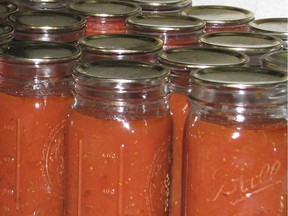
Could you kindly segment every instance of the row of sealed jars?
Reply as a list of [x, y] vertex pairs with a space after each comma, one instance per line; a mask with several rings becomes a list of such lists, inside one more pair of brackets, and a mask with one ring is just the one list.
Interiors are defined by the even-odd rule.
[[64, 43], [42, 42], [14, 42], [2, 47], [0, 51], [0, 99], [2, 103], [0, 110], [0, 168], [1, 172], [0, 189], [1, 215], [25, 216], [36, 215], [82, 215], [120, 215], [165, 216], [188, 215], [245, 215], [268, 214], [272, 216], [287, 214], [287, 87], [287, 73], [257, 67], [243, 67], [247, 61], [247, 55], [225, 49], [189, 48], [176, 48], [159, 53], [159, 64], [141, 61], [117, 60], [97, 60], [84, 63], [78, 62], [81, 54], [79, 47]]

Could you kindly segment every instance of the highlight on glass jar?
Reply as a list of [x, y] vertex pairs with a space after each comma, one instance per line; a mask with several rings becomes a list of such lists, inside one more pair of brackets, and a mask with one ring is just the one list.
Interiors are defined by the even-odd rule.
[[0, 2], [0, 23], [5, 24], [5, 23], [9, 23], [8, 16], [18, 11], [19, 8], [18, 7], [15, 3], [11, 2], [7, 2], [3, 1], [5, 2]]
[[159, 65], [140, 61], [102, 60], [78, 65], [75, 69], [73, 74], [75, 79], [74, 98], [68, 121], [66, 147], [66, 215], [94, 215], [97, 211], [97, 215], [106, 216], [117, 215], [168, 216], [168, 204], [170, 184], [170, 174], [172, 127], [172, 121], [167, 102], [167, 87], [169, 80], [169, 70]]
[[0, 47], [5, 44], [9, 43], [13, 38], [14, 36], [14, 30], [13, 26], [12, 26], [8, 24], [1, 24], [0, 22]]
[[189, 83], [189, 76], [191, 72], [203, 68], [222, 66], [244, 66], [249, 62], [249, 57], [242, 53], [235, 51], [217, 48], [188, 47], [186, 48], [174, 48], [158, 52], [158, 62], [162, 65], [170, 69], [170, 76], [169, 95], [168, 100], [173, 121], [173, 138], [172, 157], [173, 159], [171, 171], [171, 180], [170, 212], [172, 216], [181, 216], [182, 189], [182, 174], [183, 152], [183, 139], [185, 122], [190, 108], [190, 103], [187, 96], [190, 90]]
[[280, 50], [282, 51], [278, 51], [271, 53], [265, 54], [262, 58], [262, 67], [268, 69], [279, 71], [284, 73], [288, 73], [287, 63], [288, 57], [288, 51], [286, 50]]
[[254, 13], [246, 9], [237, 7], [221, 5], [199, 5], [197, 6], [192, 6], [184, 8], [180, 12], [181, 15], [186, 15], [199, 18], [205, 21], [206, 25], [203, 33], [220, 32], [226, 31], [241, 32], [249, 32], [249, 22], [255, 19]]
[[283, 41], [277, 37], [263, 34], [259, 33], [243, 32], [215, 32], [209, 33], [204, 34], [199, 37], [199, 46], [207, 47], [212, 48], [221, 48], [238, 51], [242, 52], [250, 57], [249, 66], [256, 67], [261, 67], [261, 59], [263, 55], [272, 52], [281, 50], [282, 48]]
[[25, 10], [48, 10], [61, 11], [65, 11], [67, 6], [70, 1], [71, 0], [18, 0], [20, 9]]
[[85, 17], [68, 12], [52, 11], [45, 10], [41, 11], [33, 10], [27, 11], [19, 11], [9, 16], [9, 19], [13, 25], [15, 30], [14, 35], [14, 40], [27, 41], [41, 41], [62, 42], [74, 44], [78, 41], [79, 38], [83, 36], [86, 26], [86, 21]]
[[185, 128], [184, 157], [184, 188], [185, 194], [184, 199], [185, 206], [183, 214], [188, 216], [197, 215], [201, 216], [216, 215], [230, 216], [235, 215], [267, 215], [272, 216], [287, 215], [287, 78], [287, 74], [256, 67], [220, 67], [202, 69], [190, 75], [191, 91], [189, 95], [191, 107]]
[[138, 4], [142, 9], [142, 13], [145, 14], [165, 14], [169, 13], [169, 14], [173, 13], [175, 14], [179, 13], [180, 10], [189, 6], [192, 4], [192, 0], [153, 0], [155, 1], [149, 0], [121, 0], [123, 1], [132, 2]]
[[158, 38], [150, 36], [139, 35], [131, 34], [98, 34], [82, 37], [78, 42], [78, 43], [82, 51], [82, 61], [85, 62], [96, 60], [103, 60], [108, 59], [113, 60], [135, 60], [149, 62], [156, 62], [157, 57], [157, 53], [161, 50], [163, 46], [163, 42]]
[[85, 16], [87, 20], [87, 25], [85, 35], [97, 34], [108, 33], [125, 33], [126, 29], [125, 28], [125, 19], [132, 15], [136, 15], [141, 13], [141, 7], [136, 4], [129, 2], [118, 1], [108, 0], [91, 0], [87, 1], [85, 0], [81, 1], [73, 1], [68, 4], [69, 11]]
[[205, 22], [203, 20], [196, 18], [182, 15], [174, 14], [149, 14], [147, 15], [143, 15], [131, 16], [126, 19], [126, 32], [132, 34], [146, 35], [153, 36], [160, 38], [163, 42], [163, 49], [190, 46], [197, 44], [198, 36], [201, 35], [205, 26]]
[[249, 28], [251, 32], [261, 33], [278, 37], [283, 41], [283, 49], [287, 50], [288, 48], [288, 18], [265, 18], [261, 19], [257, 19], [249, 23]]
[[0, 168], [1, 172], [0, 191], [0, 215], [19, 215], [23, 216], [44, 215], [63, 216], [64, 195], [63, 186], [64, 180], [63, 168], [64, 148], [64, 129], [66, 125], [66, 117], [69, 110], [72, 98], [71, 89], [72, 78], [71, 74], [75, 64], [80, 57], [80, 50], [72, 45], [48, 42], [12, 42], [0, 48], [0, 99], [1, 103], [0, 112]]

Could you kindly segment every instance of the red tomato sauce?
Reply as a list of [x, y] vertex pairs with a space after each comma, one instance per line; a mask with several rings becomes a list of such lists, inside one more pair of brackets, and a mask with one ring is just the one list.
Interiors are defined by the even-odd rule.
[[173, 132], [172, 161], [172, 165], [171, 174], [172, 178], [171, 187], [171, 200], [170, 205], [171, 211], [171, 215], [174, 216], [180, 215], [181, 209], [182, 185], [182, 168], [183, 160], [182, 162], [183, 148], [183, 139], [184, 127], [186, 118], [189, 111], [189, 102], [187, 96], [183, 94], [177, 93], [171, 93], [169, 96], [169, 103], [173, 121]]
[[146, 216], [151, 215], [164, 216], [168, 215], [168, 205], [170, 178], [169, 171], [169, 162], [171, 159], [170, 151], [171, 146], [172, 122], [170, 115], [156, 119], [144, 120], [120, 121], [91, 117], [72, 110], [67, 130], [67, 143], [66, 147], [67, 161], [66, 186], [67, 208], [66, 213], [68, 216], [77, 215], [83, 215], [87, 216], [96, 214], [101, 216], [124, 215], [137, 215]]
[[64, 194], [63, 191], [63, 172], [64, 164], [63, 160], [64, 148], [64, 129], [68, 110], [70, 106], [71, 97], [58, 97], [36, 98], [18, 97], [0, 93], [0, 99], [1, 103], [0, 110], [0, 201], [0, 215], [11, 216], [30, 216], [34, 215], [49, 216], [63, 216], [63, 210]]
[[229, 216], [233, 215], [242, 216], [268, 215], [270, 216], [287, 215], [287, 124], [282, 122], [261, 125], [261, 129], [235, 128], [230, 127], [192, 118], [187, 127], [185, 139], [185, 150], [186, 154], [185, 159], [187, 166], [185, 190], [187, 191], [186, 202], [186, 216], [201, 216], [214, 215]]

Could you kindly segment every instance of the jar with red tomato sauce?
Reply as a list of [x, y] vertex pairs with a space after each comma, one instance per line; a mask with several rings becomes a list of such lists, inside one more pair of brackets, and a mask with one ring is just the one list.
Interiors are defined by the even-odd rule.
[[65, 11], [66, 9], [67, 4], [71, 1], [69, 0], [19, 0], [19, 7], [24, 10], [48, 10], [61, 11]]
[[12, 26], [8, 24], [0, 24], [0, 47], [5, 44], [9, 43], [13, 38], [14, 36], [14, 30], [13, 26]]
[[255, 18], [254, 13], [246, 9], [237, 7], [221, 5], [200, 5], [196, 6], [192, 6], [184, 8], [180, 11], [180, 15], [186, 15], [199, 18], [206, 22], [206, 27], [205, 25], [204, 33], [217, 32], [229, 31], [238, 32], [245, 32], [249, 31], [249, 23]]
[[287, 65], [288, 63], [288, 51], [286, 50], [280, 50], [282, 51], [278, 51], [271, 53], [265, 54], [262, 58], [262, 67], [267, 69], [276, 70], [284, 73], [288, 73], [288, 69]]
[[125, 28], [125, 19], [132, 15], [136, 15], [141, 13], [141, 7], [136, 4], [129, 2], [118, 1], [110, 0], [93, 0], [85, 1], [79, 0], [81, 1], [72, 1], [68, 6], [69, 11], [85, 16], [87, 20], [87, 26], [85, 31], [85, 35], [97, 34], [108, 33], [125, 33], [126, 29]]
[[191, 107], [185, 127], [184, 156], [184, 173], [183, 180], [184, 202], [183, 215], [192, 216], [201, 216], [214, 215], [229, 216], [233, 215], [242, 216], [268, 215], [272, 216], [287, 215], [287, 78], [287, 74], [261, 68], [251, 67], [219, 67], [202, 69], [190, 75], [191, 90], [189, 96]]
[[66, 147], [66, 216], [76, 216], [96, 215], [107, 216], [116, 215], [167, 216], [170, 184], [170, 172], [172, 129], [172, 121], [167, 101], [167, 89], [169, 70], [159, 65], [140, 61], [102, 60], [78, 65], [75, 69], [73, 74], [75, 79], [74, 98], [68, 121]]
[[288, 18], [264, 18], [260, 19], [256, 19], [249, 23], [249, 28], [251, 32], [261, 33], [278, 37], [283, 41], [283, 49], [287, 50], [288, 48]]
[[279, 38], [274, 36], [267, 35], [259, 33], [243, 32], [214, 32], [212, 33], [208, 33], [204, 34], [199, 37], [199, 46], [213, 48], [222, 48], [241, 52], [249, 56], [250, 60], [249, 61], [249, 66], [256, 67], [261, 67], [262, 62], [261, 61], [263, 55], [269, 53], [282, 50], [283, 41]]
[[71, 74], [76, 61], [80, 58], [80, 50], [72, 45], [48, 42], [12, 42], [0, 48], [0, 99], [1, 103], [0, 110], [0, 168], [1, 172], [0, 185], [0, 215], [11, 216], [29, 216], [33, 215], [50, 216], [62, 216], [64, 211], [63, 207], [64, 201], [64, 173], [64, 130], [66, 123], [66, 119], [72, 99], [71, 88], [73, 80]]
[[163, 45], [163, 41], [156, 37], [142, 35], [128, 34], [96, 34], [83, 37], [77, 42], [81, 48], [82, 52], [82, 61], [84, 62], [96, 60], [103, 60], [107, 59], [116, 60], [136, 60], [148, 62], [156, 62], [157, 53], [162, 49]]
[[191, 6], [192, 2], [192, 0], [131, 0], [121, 0], [124, 1], [129, 1], [138, 4], [142, 9], [142, 13], [145, 14], [165, 14], [169, 13], [169, 14], [173, 13], [175, 14], [179, 13], [180, 10], [189, 6]]
[[169, 103], [173, 121], [173, 137], [172, 160], [171, 176], [172, 178], [171, 185], [170, 208], [171, 216], [181, 216], [182, 186], [183, 140], [185, 122], [190, 108], [189, 100], [187, 96], [189, 92], [189, 75], [190, 73], [199, 69], [220, 66], [235, 66], [237, 65], [242, 66], [246, 65], [249, 59], [247, 56], [239, 52], [216, 48], [186, 47], [188, 48], [175, 48], [162, 51], [158, 53], [158, 62], [166, 67], [170, 69]]
[[0, 23], [4, 24], [9, 23], [8, 16], [18, 11], [19, 9], [17, 5], [16, 4], [12, 2], [4, 1], [5, 2], [0, 2]]
[[198, 36], [201, 35], [205, 26], [205, 22], [203, 20], [196, 18], [182, 15], [174, 14], [149, 14], [143, 15], [131, 16], [126, 19], [126, 29], [127, 33], [144, 35], [153, 36], [160, 38], [163, 42], [163, 49], [190, 46], [194, 45], [198, 43]]
[[86, 26], [86, 21], [85, 17], [68, 12], [45, 10], [41, 11], [37, 10], [31, 10], [27, 11], [19, 11], [9, 16], [9, 19], [13, 25], [15, 30], [14, 35], [14, 40], [25, 41], [42, 41], [61, 42], [75, 44], [84, 34]]

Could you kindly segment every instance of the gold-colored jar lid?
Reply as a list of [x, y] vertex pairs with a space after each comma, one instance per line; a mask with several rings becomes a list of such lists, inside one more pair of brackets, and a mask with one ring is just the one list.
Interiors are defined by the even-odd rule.
[[237, 24], [241, 24], [248, 23], [254, 19], [254, 14], [250, 11], [242, 8], [230, 6], [218, 5], [201, 5], [199, 6], [193, 6], [187, 7], [181, 10], [180, 13], [182, 15], [186, 15], [199, 18], [206, 21], [207, 24], [230, 24], [232, 23]]
[[262, 59], [262, 67], [267, 68], [273, 70], [282, 71], [280, 72], [288, 73], [287, 69], [288, 57], [288, 51], [286, 50], [280, 50], [282, 51], [277, 51], [272, 53], [268, 53], [263, 56]]
[[0, 44], [2, 44], [2, 41], [12, 40], [14, 32], [14, 30], [13, 26], [12, 26], [8, 24], [0, 24]]
[[19, 9], [17, 5], [13, 3], [4, 2], [0, 2], [0, 19], [3, 18], [7, 17], [11, 14], [17, 11], [19, 10], [17, 9]]

